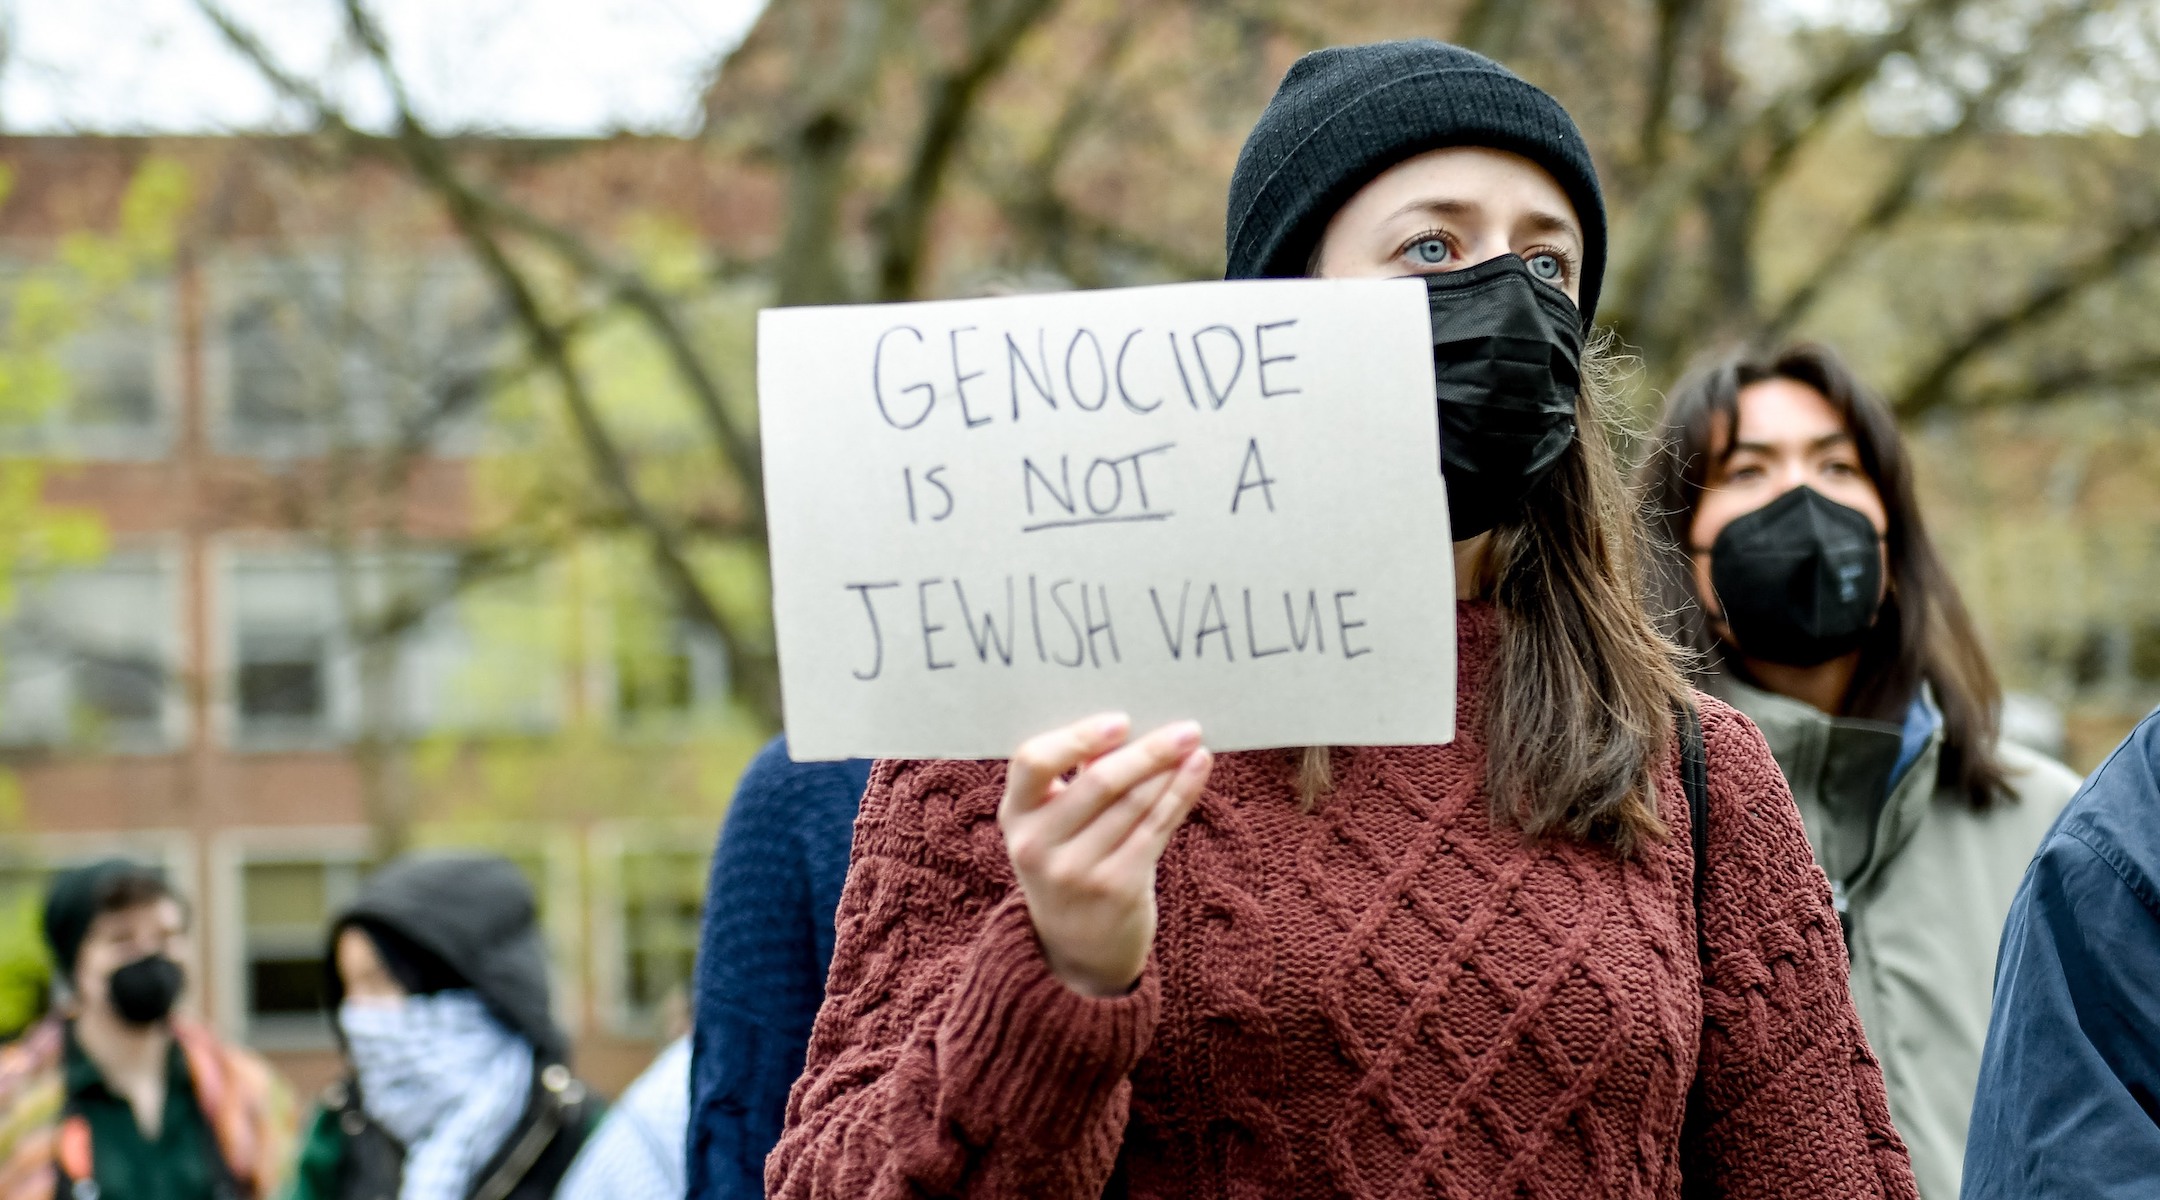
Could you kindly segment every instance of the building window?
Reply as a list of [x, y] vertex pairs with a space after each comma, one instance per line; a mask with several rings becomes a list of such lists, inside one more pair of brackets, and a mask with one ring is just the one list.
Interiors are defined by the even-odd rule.
[[176, 589], [161, 557], [154, 554], [120, 554], [94, 567], [66, 572], [26, 586], [0, 639], [0, 742], [17, 745], [72, 746], [124, 752], [158, 751], [177, 743], [185, 711], [170, 670], [177, 641]]
[[[165, 406], [161, 401], [170, 342], [169, 284], [130, 286], [98, 298], [87, 311], [72, 316], [42, 344], [17, 348], [57, 370], [51, 402], [7, 412], [0, 442], [7, 451], [28, 454], [60, 453], [91, 458], [139, 459], [163, 453], [169, 440]], [[0, 279], [0, 293], [11, 294], [23, 278]]]
[[400, 655], [401, 697], [398, 706], [412, 729], [444, 732], [541, 734], [558, 727], [567, 708], [571, 673], [559, 642], [563, 607], [558, 577], [546, 570], [457, 583], [455, 560], [442, 555], [411, 563], [390, 589], [410, 597], [432, 597], [425, 615], [404, 632]]
[[[229, 561], [226, 588], [229, 708], [235, 742], [247, 749], [272, 750], [328, 745], [362, 732], [362, 695], [381, 695], [394, 726], [376, 733], [400, 736], [440, 730], [535, 732], [554, 726], [563, 704], [563, 675], [558, 660], [537, 653], [527, 633], [544, 626], [549, 601], [541, 584], [527, 579], [458, 586], [455, 557], [446, 551], [416, 550], [397, 554], [237, 550]], [[394, 653], [364, 654], [361, 640], [393, 613], [410, 618], [392, 633]]]
[[258, 732], [282, 729], [308, 731], [318, 728], [328, 717], [325, 683], [327, 640], [317, 632], [274, 628], [242, 629], [238, 656], [237, 701], [243, 728]]
[[642, 835], [628, 840], [602, 839], [598, 849], [612, 859], [611, 911], [599, 915], [615, 934], [600, 943], [612, 961], [601, 963], [600, 974], [612, 993], [613, 1023], [617, 1032], [631, 1036], [658, 1036], [667, 1032], [671, 1007], [685, 1002], [694, 972], [709, 861], [709, 833], [687, 833], [681, 838]]
[[233, 656], [232, 703], [238, 740], [244, 745], [268, 748], [321, 741], [336, 733], [351, 704], [339, 685], [340, 608], [335, 567], [325, 555], [244, 555], [237, 560], [230, 575]]
[[161, 417], [158, 395], [158, 358], [161, 347], [159, 324], [133, 313], [104, 321], [72, 337], [63, 352], [63, 362], [68, 374], [70, 398], [66, 414], [67, 425], [93, 439], [102, 434], [140, 437], [156, 429]]
[[231, 414], [235, 423], [255, 437], [294, 433], [304, 429], [324, 406], [309, 403], [309, 374], [301, 363], [303, 347], [299, 305], [273, 297], [256, 297], [239, 306], [228, 316], [226, 332], [231, 374]]
[[631, 727], [673, 721], [725, 700], [729, 685], [726, 654], [717, 637], [709, 630], [686, 620], [662, 621], [627, 619], [617, 621], [614, 662], [617, 716]]
[[250, 1040], [272, 1044], [318, 1042], [328, 1030], [325, 1021], [326, 945], [331, 917], [351, 902], [364, 875], [364, 865], [355, 857], [255, 858], [242, 866], [243, 947], [247, 1029]]
[[220, 275], [225, 405], [219, 440], [231, 452], [262, 455], [314, 454], [336, 447], [380, 446], [415, 439], [442, 454], [467, 450], [504, 350], [499, 307], [478, 276], [462, 268], [355, 264], [327, 259], [281, 259], [233, 267]]
[[73, 683], [78, 703], [108, 725], [128, 727], [154, 727], [162, 710], [166, 680], [161, 664], [149, 655], [124, 653], [107, 656], [87, 654], [75, 665]]

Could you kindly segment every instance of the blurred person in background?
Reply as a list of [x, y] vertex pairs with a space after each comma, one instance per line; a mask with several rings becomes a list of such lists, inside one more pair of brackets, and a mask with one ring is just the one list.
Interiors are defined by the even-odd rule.
[[1965, 1200], [2024, 1200], [2029, 1197], [2077, 1197], [2083, 1200], [2129, 1200], [2160, 1195], [2160, 711], [2144, 719], [2087, 781], [2042, 845], [2016, 896], [2004, 933], [1993, 1009], [1973, 1112], [1962, 1187]]
[[688, 1120], [690, 1081], [690, 1040], [686, 1035], [669, 1043], [612, 1106], [564, 1178], [558, 1193], [559, 1200], [653, 1200], [685, 1196], [685, 1144]]
[[784, 738], [775, 738], [762, 749], [738, 785], [712, 859], [697, 963], [687, 1160], [689, 1195], [697, 1200], [763, 1200], [765, 1160], [780, 1136], [790, 1088], [800, 1073], [834, 949], [834, 915], [848, 868], [853, 825], [872, 765], [866, 760], [796, 763], [789, 758]]
[[1227, 198], [1228, 277], [1418, 278], [1428, 304], [1455, 578], [1458, 734], [1449, 745], [1280, 748], [1213, 756], [1189, 720], [1140, 734], [1124, 714], [1104, 713], [1028, 739], [1008, 761], [880, 761], [861, 805], [826, 996], [766, 1179], [776, 1199], [861, 1200], [929, 1195], [1094, 1200], [1101, 1197], [1536, 1196], [1912, 1197], [1914, 1182], [1850, 999], [1835, 912], [1776, 764], [1754, 728], [1728, 706], [1693, 693], [1641, 603], [1638, 518], [1607, 439], [1604, 379], [1591, 336], [1605, 259], [1605, 212], [1595, 168], [1573, 120], [1553, 98], [1480, 54], [1420, 39], [1313, 51], [1294, 63], [1242, 149]]
[[351, 1074], [327, 1091], [301, 1151], [294, 1200], [544, 1200], [552, 1195], [600, 1116], [599, 1102], [567, 1069], [568, 1040], [551, 1018], [548, 960], [531, 887], [513, 864], [499, 856], [468, 853], [415, 853], [398, 858], [369, 877], [354, 903], [334, 920], [328, 945], [327, 1001]]
[[1689, 375], [1670, 394], [1641, 481], [1651, 524], [1667, 545], [1661, 604], [1676, 640], [1693, 652], [1698, 687], [1731, 703], [1760, 727], [1797, 800], [1817, 862], [1829, 877], [1851, 958], [1853, 998], [1887, 1081], [1892, 1115], [1907, 1144], [1924, 1200], [1956, 1197], [2004, 919], [2033, 850], [2078, 784], [2066, 767], [1997, 736], [2002, 694], [1973, 626], [1921, 519], [1905, 449], [1891, 412], [1829, 348], [1800, 344], [1776, 353], [1732, 355]]
[[282, 1082], [255, 1055], [224, 1043], [174, 1010], [186, 987], [189, 913], [160, 870], [117, 858], [62, 872], [53, 879], [44, 911], [43, 931], [55, 965], [57, 1009], [0, 1055], [0, 1200], [267, 1200], [276, 1192], [290, 1159], [294, 1109]]
[[643, 1200], [653, 1197], [682, 1198], [686, 1193], [685, 1167], [690, 1085], [691, 1040], [688, 1033], [691, 1021], [687, 988], [671, 987], [660, 1004], [661, 1024], [668, 1041], [644, 1071], [624, 1090], [580, 1152], [558, 1191], [559, 1200]]

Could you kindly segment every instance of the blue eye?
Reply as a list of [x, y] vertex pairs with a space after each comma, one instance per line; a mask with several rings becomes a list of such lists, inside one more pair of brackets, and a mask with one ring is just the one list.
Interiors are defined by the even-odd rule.
[[1450, 250], [1446, 240], [1436, 237], [1429, 237], [1416, 242], [1407, 249], [1406, 253], [1411, 260], [1419, 265], [1436, 266], [1445, 264], [1450, 256]]
[[1564, 265], [1558, 256], [1550, 253], [1538, 253], [1524, 260], [1535, 277], [1548, 283], [1559, 284], [1564, 276]]

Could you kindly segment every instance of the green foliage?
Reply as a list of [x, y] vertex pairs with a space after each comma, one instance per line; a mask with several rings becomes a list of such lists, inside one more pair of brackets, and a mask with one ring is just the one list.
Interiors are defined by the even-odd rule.
[[[56, 458], [36, 436], [71, 400], [71, 382], [63, 360], [70, 339], [105, 312], [129, 302], [131, 290], [143, 280], [165, 275], [173, 255], [180, 218], [189, 201], [187, 173], [175, 163], [153, 158], [139, 167], [121, 201], [116, 227], [109, 232], [76, 231], [65, 236], [49, 261], [33, 264], [10, 278], [0, 299], [0, 436], [15, 442], [14, 453], [0, 458], [0, 618], [12, 611], [24, 584], [41, 576], [96, 561], [107, 552], [108, 541], [102, 520], [93, 512], [51, 504], [46, 497], [47, 476]], [[0, 777], [0, 825], [12, 824], [21, 810], [13, 779]], [[13, 985], [0, 976], [0, 1019]], [[0, 198], [12, 187], [13, 177], [0, 167]]]
[[43, 1014], [52, 978], [52, 964], [41, 932], [42, 898], [38, 888], [20, 888], [0, 903], [0, 1038], [11, 1038]]
[[[180, 217], [190, 195], [185, 171], [170, 161], [152, 159], [139, 168], [122, 200], [117, 228], [110, 233], [78, 231], [65, 236], [51, 261], [34, 265], [9, 281], [0, 322], [0, 429], [31, 429], [67, 403], [71, 385], [61, 357], [67, 343], [103, 306], [116, 303], [130, 285], [162, 273], [171, 261]], [[90, 562], [104, 555], [107, 537], [95, 514], [47, 504], [43, 486], [51, 460], [40, 455], [0, 458], [0, 614], [11, 608], [23, 576]], [[12, 187], [13, 177], [0, 168], [0, 198]]]
[[[473, 653], [451, 690], [471, 732], [450, 729], [422, 738], [413, 759], [420, 820], [489, 824], [631, 816], [719, 816], [739, 774], [768, 731], [721, 692], [724, 669], [709, 646], [694, 655], [685, 649], [686, 630], [637, 537], [625, 534], [573, 534], [556, 543], [533, 573], [468, 589], [454, 604]], [[719, 580], [749, 570], [717, 563], [709, 574]]]
[[[749, 711], [725, 693], [728, 664], [710, 634], [691, 623], [655, 565], [647, 537], [622, 522], [613, 499], [593, 478], [584, 440], [548, 376], [527, 370], [508, 379], [491, 398], [490, 438], [471, 475], [485, 542], [521, 547], [539, 563], [519, 576], [468, 587], [455, 603], [474, 654], [455, 691], [483, 729], [530, 728], [533, 736], [431, 734], [415, 748], [416, 819], [465, 829], [603, 817], [719, 818], [740, 772], [771, 730], [765, 715]], [[602, 419], [623, 451], [648, 502], [683, 525], [690, 564], [735, 637], [755, 653], [771, 654], [770, 586], [761, 538], [735, 527], [749, 497], [721, 468], [700, 415], [649, 325], [617, 310], [577, 327], [572, 348]], [[680, 225], [654, 217], [628, 222], [627, 245], [656, 285], [676, 295], [731, 398], [751, 404], [751, 345], [759, 294], [712, 286], [702, 249]], [[567, 291], [565, 282], [535, 270], [544, 287]]]

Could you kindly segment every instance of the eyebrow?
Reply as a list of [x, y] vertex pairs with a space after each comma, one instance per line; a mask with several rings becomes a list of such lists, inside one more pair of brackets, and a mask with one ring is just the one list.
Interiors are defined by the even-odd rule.
[[[1855, 440], [1849, 431], [1840, 430], [1811, 440], [1804, 449], [1809, 453], [1818, 453], [1844, 445], [1855, 444]], [[1770, 443], [1738, 441], [1727, 448], [1720, 461], [1727, 460], [1743, 452], [1749, 452], [1768, 455], [1777, 453], [1779, 447]]]
[[[1391, 213], [1385, 220], [1390, 222], [1407, 215], [1422, 213], [1448, 218], [1464, 219], [1482, 213], [1482, 206], [1475, 201], [1429, 198], [1411, 201]], [[1533, 209], [1523, 214], [1521, 221], [1536, 232], [1549, 235], [1563, 235], [1573, 238], [1579, 247], [1582, 243], [1582, 234], [1578, 225], [1567, 217], [1543, 210]]]

